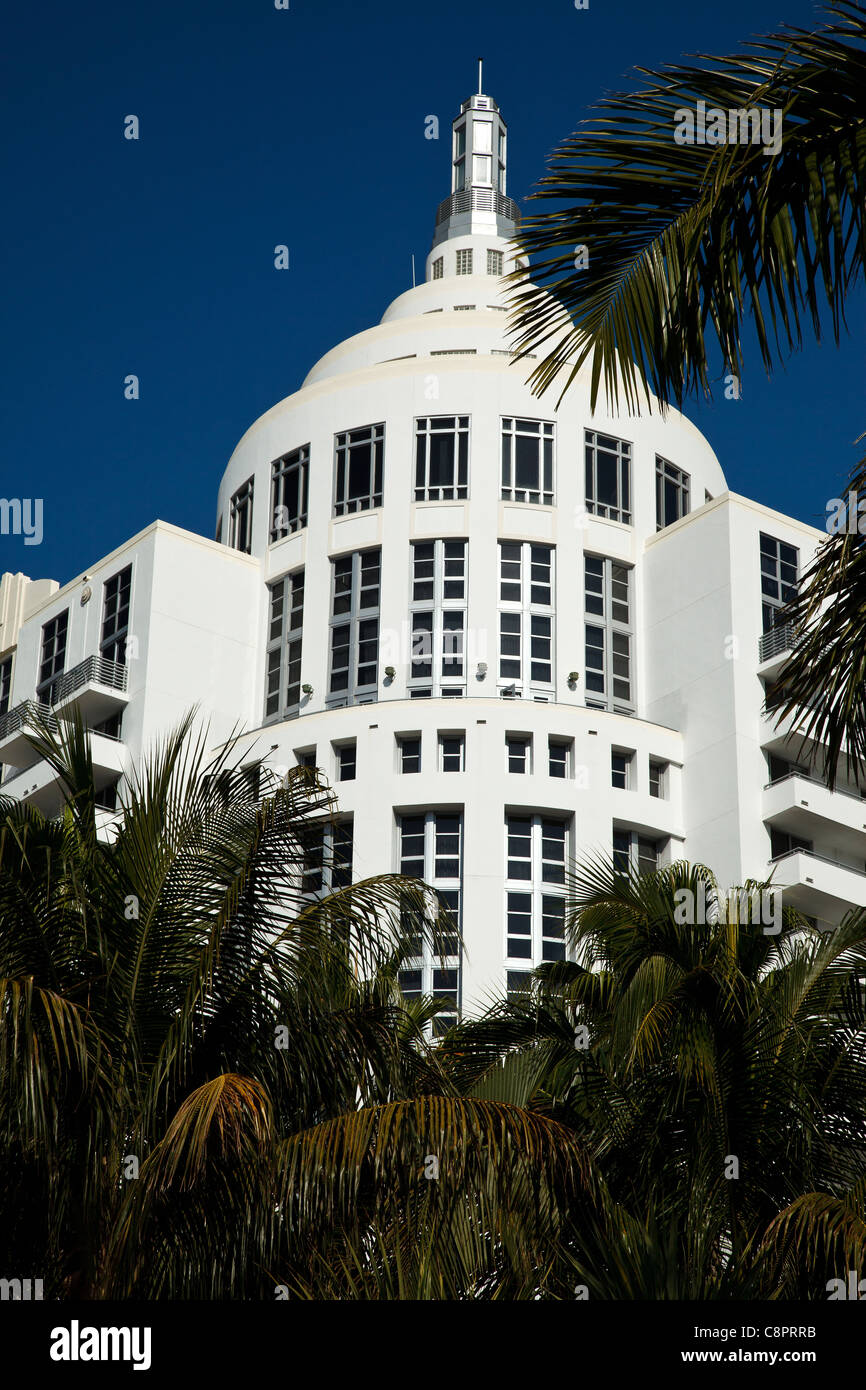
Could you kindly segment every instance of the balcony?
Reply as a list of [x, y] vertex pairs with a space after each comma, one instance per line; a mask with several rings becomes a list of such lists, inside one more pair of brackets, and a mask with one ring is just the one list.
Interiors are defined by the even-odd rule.
[[33, 700], [23, 702], [0, 717], [0, 764], [21, 768], [33, 767], [39, 756], [30, 743], [26, 733], [35, 732], [34, 721], [41, 718], [56, 732], [57, 722], [48, 706]]
[[799, 773], [793, 773], [764, 787], [762, 813], [765, 822], [800, 838], [815, 839], [832, 828], [834, 835], [833, 843], [843, 852], [866, 861], [866, 801], [856, 794], [837, 789], [831, 792], [821, 781]]
[[775, 883], [783, 889], [783, 903], [814, 917], [832, 924], [838, 923], [850, 906], [866, 907], [866, 873], [849, 865], [842, 864], [810, 851], [799, 849], [780, 856], [772, 861]]
[[775, 626], [759, 638], [759, 655], [758, 674], [767, 679], [774, 679], [781, 670], [794, 647], [797, 635], [797, 629], [792, 623]]
[[456, 191], [440, 203], [437, 210], [436, 221], [437, 227], [451, 216], [471, 211], [492, 212], [515, 223], [520, 223], [521, 213], [515, 201], [490, 187], [474, 186]]
[[[61, 781], [53, 767], [46, 761], [37, 759], [34, 754], [30, 765], [17, 770], [0, 784], [0, 794], [35, 805], [45, 816], [54, 816], [60, 813], [64, 799]], [[95, 787], [98, 791], [115, 781], [124, 770], [123, 745], [120, 741], [102, 734], [91, 734], [90, 742]]]
[[99, 723], [124, 707], [128, 702], [128, 672], [127, 667], [94, 654], [60, 676], [53, 705], [54, 710], [67, 710], [74, 706], [79, 709], [87, 723]]

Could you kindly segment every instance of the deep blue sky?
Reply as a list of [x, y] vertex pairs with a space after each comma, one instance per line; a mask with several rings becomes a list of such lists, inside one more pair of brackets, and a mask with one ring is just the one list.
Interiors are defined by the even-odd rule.
[[[448, 142], [424, 140], [424, 117], [436, 113], [445, 136], [461, 101], [475, 89], [476, 54], [485, 57], [485, 89], [495, 96], [510, 127], [509, 193], [521, 199], [543, 173], [546, 156], [604, 92], [623, 87], [631, 67], [675, 61], [685, 52], [731, 52], [741, 39], [787, 22], [813, 27], [819, 10], [803, 0], [732, 0], [706, 7], [689, 0], [590, 0], [590, 10], [577, 12], [571, 0], [440, 0], [435, 6], [395, 0], [292, 0], [288, 13], [263, 0], [149, 0], [142, 5], [46, 2], [6, 10], [1, 84], [5, 357], [2, 375], [4, 452], [0, 496], [44, 497], [46, 535], [40, 548], [0, 536], [0, 568], [67, 581], [156, 517], [212, 535], [218, 480], [236, 441], [256, 416], [297, 387], [313, 361], [336, 342], [378, 321], [387, 303], [409, 285], [411, 252], [420, 267], [429, 248], [436, 203], [449, 192]], [[742, 400], [689, 409], [718, 452], [731, 487], [818, 525], [856, 454], [852, 442], [866, 427], [863, 295], [852, 308], [855, 327], [841, 348], [810, 345], [769, 383], [754, 358]], [[126, 373], [141, 377], [141, 400], [123, 400]], [[272, 268], [276, 243], [290, 246], [290, 271]], [[123, 139], [123, 117], [140, 117], [140, 141]]]

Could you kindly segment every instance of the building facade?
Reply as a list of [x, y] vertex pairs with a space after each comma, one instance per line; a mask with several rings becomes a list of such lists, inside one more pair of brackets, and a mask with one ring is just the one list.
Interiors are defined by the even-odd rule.
[[23, 736], [34, 701], [54, 715], [75, 703], [89, 720], [107, 828], [124, 778], [155, 739], [198, 703], [216, 747], [241, 725], [243, 756], [264, 757], [276, 773], [301, 762], [320, 766], [338, 794], [339, 813], [310, 872], [313, 890], [391, 870], [419, 875], [439, 890], [463, 933], [449, 959], [418, 958], [402, 975], [405, 992], [435, 992], [461, 1010], [523, 986], [532, 967], [563, 956], [563, 894], [567, 867], [599, 852], [647, 870], [683, 857], [708, 864], [725, 887], [774, 873], [789, 901], [822, 922], [835, 923], [851, 905], [866, 906], [866, 806], [854, 786], [824, 787], [792, 721], [778, 727], [763, 712], [767, 684], [778, 678], [793, 634], [775, 620], [823, 533], [729, 491], [713, 449], [684, 415], [590, 413], [588, 374], [579, 375], [561, 403], [533, 395], [509, 349], [504, 276], [515, 267], [516, 206], [506, 193], [507, 130], [493, 98], [480, 93], [463, 103], [452, 132], [452, 192], [440, 205], [424, 281], [392, 302], [378, 325], [343, 342], [314, 365], [300, 389], [256, 420], [237, 445], [219, 486], [215, 541], [157, 522], [65, 586], [6, 575], [0, 588], [0, 755], [5, 793], [57, 810], [60, 788]]

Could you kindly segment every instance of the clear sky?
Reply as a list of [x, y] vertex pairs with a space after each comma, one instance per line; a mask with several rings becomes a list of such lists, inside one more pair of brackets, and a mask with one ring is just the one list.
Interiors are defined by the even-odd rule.
[[[378, 321], [388, 302], [409, 286], [411, 254], [420, 268], [429, 249], [436, 203], [450, 191], [448, 141], [424, 139], [425, 116], [438, 114], [443, 135], [475, 83], [477, 54], [485, 56], [485, 88], [499, 103], [509, 127], [509, 193], [521, 200], [543, 173], [547, 155], [605, 92], [623, 88], [634, 65], [654, 66], [692, 52], [731, 52], [743, 38], [788, 23], [814, 28], [820, 10], [805, 0], [730, 0], [710, 7], [691, 0], [595, 0], [582, 12], [569, 0], [439, 0], [434, 6], [397, 0], [291, 0], [288, 12], [268, 0], [148, 0], [142, 4], [47, 2], [9, 7], [3, 22], [2, 112], [4, 317], [2, 497], [44, 498], [44, 539], [39, 547], [0, 535], [0, 568], [66, 582], [157, 517], [211, 536], [220, 475], [239, 437], [260, 413], [297, 388], [312, 363], [338, 341]], [[718, 453], [731, 488], [817, 525], [858, 453], [853, 442], [866, 428], [866, 335], [862, 292], [851, 304], [851, 334], [840, 347], [811, 344], [769, 383], [753, 353], [740, 400], [688, 409]], [[140, 378], [140, 400], [124, 400], [124, 378], [131, 372]], [[140, 118], [140, 140], [124, 140], [124, 116]], [[275, 271], [273, 247], [290, 248], [290, 270]]]

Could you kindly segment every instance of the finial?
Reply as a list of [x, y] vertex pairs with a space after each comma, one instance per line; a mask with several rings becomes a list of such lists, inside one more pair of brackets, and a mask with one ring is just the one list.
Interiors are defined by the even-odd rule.
[[483, 93], [482, 78], [482, 70], [483, 60], [480, 56], [478, 59], [478, 93], [479, 95]]

